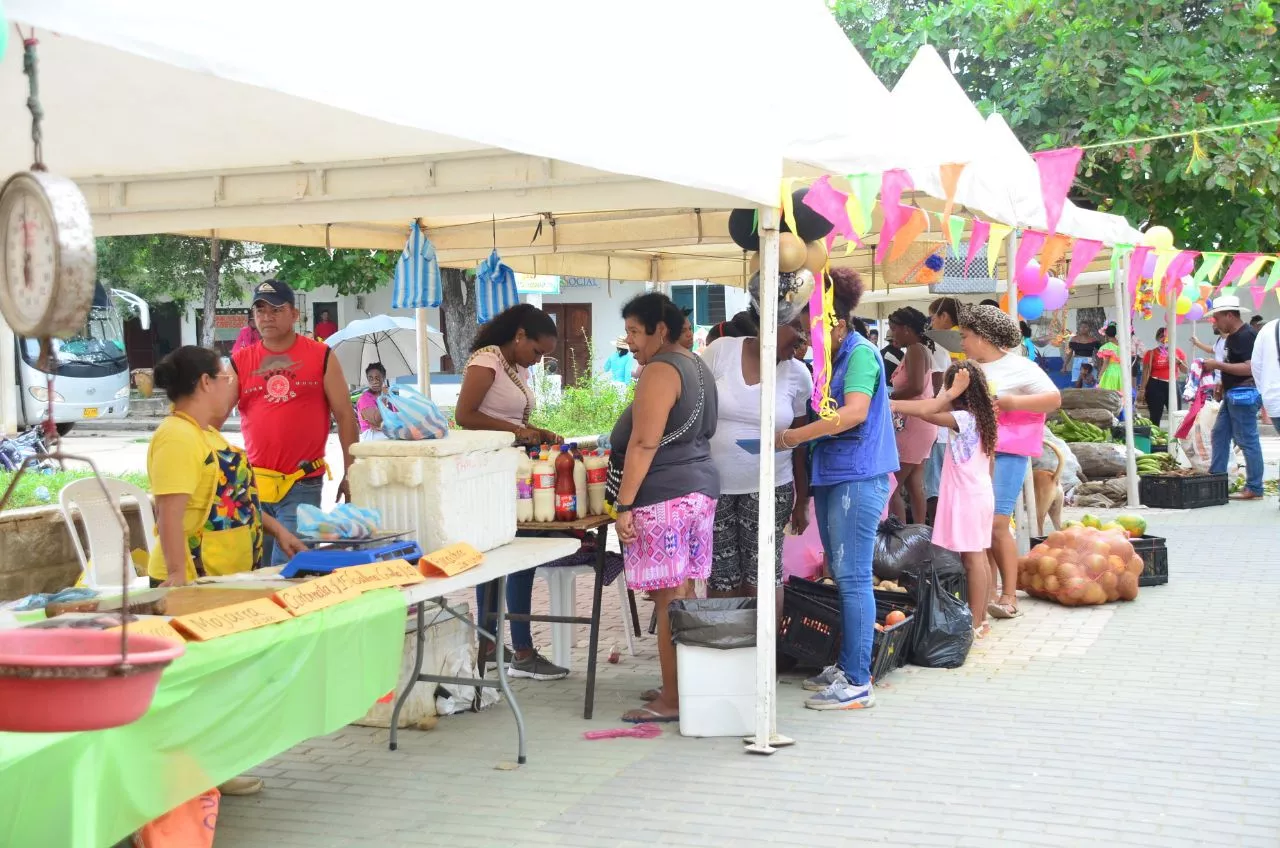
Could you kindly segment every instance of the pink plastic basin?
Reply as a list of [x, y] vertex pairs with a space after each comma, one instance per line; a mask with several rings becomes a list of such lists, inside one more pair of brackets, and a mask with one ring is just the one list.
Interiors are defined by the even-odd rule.
[[43, 629], [19, 628], [0, 632], [0, 732], [66, 732], [103, 729], [127, 724], [138, 719], [148, 710], [164, 668], [185, 651], [185, 644], [142, 634], [129, 636], [128, 673], [119, 673], [115, 668], [121, 662], [120, 633], [85, 629]]

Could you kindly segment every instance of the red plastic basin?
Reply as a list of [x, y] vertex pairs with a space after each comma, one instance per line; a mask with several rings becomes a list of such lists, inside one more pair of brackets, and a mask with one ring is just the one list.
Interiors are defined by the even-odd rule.
[[[128, 662], [132, 669], [124, 675], [111, 670], [121, 662], [121, 633], [82, 629], [17, 629], [0, 631], [0, 732], [66, 732], [103, 729], [127, 724], [140, 718], [149, 708], [164, 668], [185, 651], [185, 644], [142, 634], [129, 636]], [[95, 676], [72, 676], [96, 671], [103, 672]]]

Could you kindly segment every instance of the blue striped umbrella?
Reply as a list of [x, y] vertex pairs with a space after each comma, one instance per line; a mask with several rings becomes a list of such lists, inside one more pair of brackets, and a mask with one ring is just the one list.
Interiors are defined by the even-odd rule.
[[434, 308], [440, 305], [442, 298], [442, 287], [439, 266], [434, 247], [422, 233], [416, 221], [411, 224], [409, 237], [396, 267], [393, 282], [393, 296], [392, 307], [397, 308]]
[[477, 315], [479, 323], [485, 323], [503, 311], [519, 303], [519, 295], [515, 275], [511, 268], [502, 263], [496, 249], [477, 267], [476, 276]]

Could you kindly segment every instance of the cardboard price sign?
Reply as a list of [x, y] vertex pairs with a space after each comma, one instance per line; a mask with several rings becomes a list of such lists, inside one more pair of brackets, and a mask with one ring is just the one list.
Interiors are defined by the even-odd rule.
[[424, 576], [404, 559], [397, 559], [338, 569], [330, 577], [341, 578], [359, 593], [381, 588], [403, 586], [423, 582]]
[[195, 640], [204, 641], [272, 624], [291, 620], [292, 616], [269, 598], [259, 598], [251, 601], [178, 617], [172, 620], [173, 625]]
[[329, 575], [278, 591], [273, 596], [274, 601], [294, 616], [298, 616], [317, 611], [357, 597], [361, 592], [341, 577], [341, 570]]
[[[167, 619], [156, 617], [145, 617], [128, 623], [128, 636], [138, 634], [157, 637], [178, 642], [186, 642], [184, 636], [173, 627]], [[120, 632], [124, 627], [109, 628], [109, 632]]]
[[473, 547], [465, 543], [458, 543], [427, 554], [421, 559], [419, 567], [422, 574], [429, 577], [450, 577], [480, 565], [484, 559], [483, 554]]

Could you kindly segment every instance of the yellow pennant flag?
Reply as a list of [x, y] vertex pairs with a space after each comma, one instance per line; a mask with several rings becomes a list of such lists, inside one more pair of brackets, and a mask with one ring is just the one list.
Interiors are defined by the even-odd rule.
[[1158, 290], [1166, 275], [1169, 266], [1181, 251], [1178, 249], [1159, 249], [1155, 251], [1156, 255], [1156, 262], [1153, 277], [1153, 284]]
[[998, 223], [992, 222], [989, 237], [987, 244], [987, 260], [989, 277], [994, 277], [996, 265], [1006, 239], [1012, 231], [1012, 227]]
[[781, 182], [781, 205], [783, 212], [784, 219], [789, 229], [793, 234], [797, 234], [795, 219], [793, 193], [794, 185], [797, 181], [797, 178], [783, 178]]
[[1240, 286], [1249, 286], [1262, 269], [1263, 265], [1274, 258], [1270, 255], [1263, 255], [1252, 260], [1242, 273], [1237, 285]]

